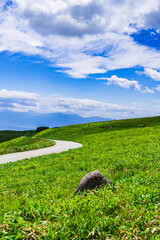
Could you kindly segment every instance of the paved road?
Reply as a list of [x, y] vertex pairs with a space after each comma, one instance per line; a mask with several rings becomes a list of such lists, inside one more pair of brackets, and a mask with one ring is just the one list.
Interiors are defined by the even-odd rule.
[[8, 163], [9, 162], [13, 162], [19, 160], [21, 160], [27, 158], [35, 157], [43, 155], [46, 155], [54, 153], [58, 153], [69, 150], [69, 149], [73, 149], [77, 148], [82, 147], [82, 144], [77, 143], [75, 142], [67, 141], [57, 140], [53, 140], [56, 144], [56, 145], [49, 147], [41, 149], [34, 150], [22, 152], [6, 154], [4, 155], [0, 155], [0, 164]]

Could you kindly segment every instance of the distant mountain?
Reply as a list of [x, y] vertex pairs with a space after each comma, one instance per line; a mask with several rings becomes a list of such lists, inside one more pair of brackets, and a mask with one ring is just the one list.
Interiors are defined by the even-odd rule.
[[93, 117], [85, 118], [75, 114], [54, 113], [44, 114], [26, 113], [17, 113], [13, 112], [9, 111], [11, 112], [3, 112], [5, 113], [0, 112], [0, 130], [20, 130], [35, 129], [39, 126], [57, 127], [59, 127], [74, 124], [88, 123], [91, 122], [108, 121], [112, 119], [107, 118]]
[[34, 117], [39, 115], [32, 112], [26, 113], [20, 112], [6, 111], [2, 111], [4, 112], [0, 112], [0, 130], [26, 130], [28, 129], [27, 125], [25, 128], [25, 123], [23, 127], [23, 121], [24, 123], [26, 119], [29, 118]]
[[51, 113], [49, 114], [45, 114], [38, 116], [33, 117], [29, 119], [28, 118], [30, 124], [35, 127], [40, 126], [57, 127], [59, 127], [74, 124], [86, 123], [93, 122], [104, 121], [108, 121], [112, 119], [105, 118], [93, 117], [85, 118], [75, 114], [71, 114], [57, 113]]

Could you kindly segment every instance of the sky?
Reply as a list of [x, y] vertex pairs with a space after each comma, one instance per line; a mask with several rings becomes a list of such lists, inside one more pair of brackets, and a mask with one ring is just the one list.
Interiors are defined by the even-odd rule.
[[155, 116], [160, 115], [160, 0], [98, 0], [11, 0], [0, 0], [0, 112], [9, 111], [17, 112], [48, 113], [58, 113], [56, 112], [77, 114], [83, 117], [89, 117], [96, 116], [115, 119]]

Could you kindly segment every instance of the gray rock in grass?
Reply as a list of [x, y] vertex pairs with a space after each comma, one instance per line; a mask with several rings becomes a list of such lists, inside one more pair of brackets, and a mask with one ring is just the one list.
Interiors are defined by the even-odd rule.
[[79, 192], [81, 192], [88, 189], [93, 189], [100, 186], [100, 185], [104, 184], [113, 185], [111, 181], [104, 176], [103, 176], [99, 170], [95, 170], [95, 171], [89, 173], [82, 178], [75, 192], [76, 195]]

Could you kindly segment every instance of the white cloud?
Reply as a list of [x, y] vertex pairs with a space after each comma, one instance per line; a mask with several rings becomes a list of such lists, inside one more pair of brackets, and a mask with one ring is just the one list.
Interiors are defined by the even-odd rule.
[[155, 89], [158, 91], [160, 91], [160, 85], [158, 85]]
[[[4, 8], [4, 4], [8, 1], [4, 0], [0, 4], [0, 51], [21, 52], [25, 54], [38, 55], [50, 61], [52, 67], [59, 67], [64, 72], [75, 78], [85, 78], [88, 74], [99, 73], [104, 73], [110, 70], [134, 67], [139, 65], [145, 68], [149, 68], [160, 69], [160, 52], [154, 49], [138, 45], [128, 34], [138, 31], [136, 29], [146, 28], [151, 25], [152, 18], [150, 16], [160, 10], [160, 4], [159, 0], [148, 1], [144, 0], [134, 0], [121, 1], [115, 0], [111, 1], [107, 0], [102, 0], [98, 1], [92, 0], [44, 0], [14, 0], [12, 5]], [[157, 16], [154, 21], [159, 21]]]
[[146, 93], [152, 93], [150, 94], [154, 93], [154, 90], [147, 87], [145, 87], [145, 89], [141, 92]]
[[[144, 89], [141, 89], [141, 86], [138, 81], [133, 81], [132, 79], [132, 81], [125, 78], [121, 78], [116, 76], [117, 75], [112, 75], [109, 79], [108, 77], [104, 78], [106, 77], [101, 78], [97, 78], [97, 80], [107, 80], [108, 82], [104, 84], [111, 85], [115, 85], [119, 86], [123, 88], [136, 90], [141, 92], [144, 93], [152, 93], [153, 95], [154, 91], [154, 90], [149, 88], [148, 86], [144, 87]], [[139, 73], [140, 72], [136, 73], [139, 74]]]
[[145, 24], [151, 28], [155, 28], [160, 29], [160, 8], [158, 7], [155, 9], [156, 10], [146, 15], [144, 19], [145, 20]]
[[6, 99], [10, 98], [15, 99], [25, 99], [30, 100], [35, 99], [39, 96], [37, 94], [23, 91], [9, 91], [5, 89], [1, 89], [0, 92], [0, 99], [4, 99], [2, 98]]
[[160, 81], [160, 72], [159, 72], [156, 70], [148, 68], [145, 68], [144, 70], [144, 74], [148, 76], [154, 80], [156, 81]]
[[118, 104], [114, 103], [107, 103], [90, 99], [83, 99], [71, 98], [59, 96], [55, 96], [43, 97], [34, 93], [25, 92], [19, 91], [0, 90], [0, 111], [4, 111], [7, 110], [17, 112], [30, 112], [41, 113], [70, 113], [79, 115], [83, 117], [88, 117], [99, 116], [99, 117], [116, 119], [127, 118], [140, 117], [158, 115], [160, 110], [156, 108], [152, 109], [148, 109], [142, 108], [140, 105], [136, 106], [122, 106]]
[[18, 109], [27, 109], [27, 111], [33, 111], [41, 113], [57, 113], [55, 112], [70, 113], [77, 114], [84, 117], [95, 116], [107, 116], [108, 113], [113, 112], [120, 114], [120, 112], [127, 112], [131, 110], [129, 107], [125, 106], [121, 106], [116, 104], [106, 103], [89, 99], [78, 99], [74, 98], [58, 97], [49, 97], [45, 98], [40, 98], [35, 101], [35, 105], [33, 106], [25, 106], [21, 104], [17, 103], [14, 106]]
[[145, 74], [144, 73], [143, 71], [142, 71], [135, 71], [136, 74], [140, 76]]
[[109, 103], [102, 102], [89, 99], [80, 99], [63, 97], [59, 96], [49, 97], [41, 97], [34, 93], [24, 92], [20, 91], [16, 91], [0, 90], [0, 111], [7, 110], [17, 112], [28, 112], [30, 111], [38, 113], [68, 113], [77, 114], [84, 117], [98, 116], [101, 117], [120, 118], [125, 117], [132, 115], [135, 110], [133, 107], [121, 106], [117, 104]]
[[125, 78], [120, 78], [115, 75], [113, 75], [109, 78], [100, 78], [99, 80], [104, 80], [106, 79], [108, 81], [107, 85], [117, 85], [124, 88], [137, 90], [140, 91], [141, 87], [139, 83], [137, 82], [139, 81], [131, 81]]

